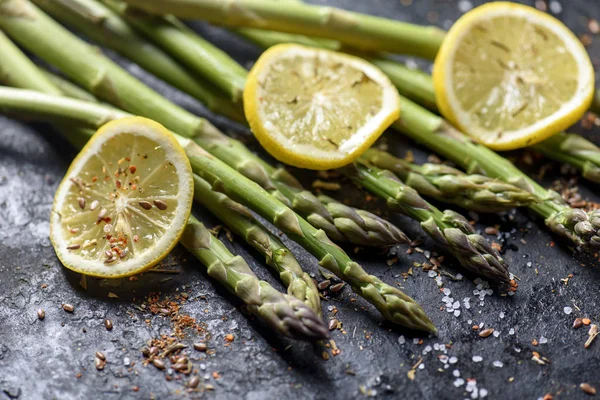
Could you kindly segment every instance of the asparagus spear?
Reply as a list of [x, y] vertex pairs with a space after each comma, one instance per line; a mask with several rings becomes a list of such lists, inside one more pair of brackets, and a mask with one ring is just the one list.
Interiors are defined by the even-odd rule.
[[191, 216], [180, 242], [205, 265], [210, 276], [225, 286], [248, 306], [249, 311], [265, 322], [277, 332], [290, 337], [305, 339], [320, 339], [328, 337], [328, 332], [322, 320], [306, 305], [298, 299], [292, 296], [283, 294], [274, 289], [268, 282], [259, 280], [246, 263], [242, 257], [231, 254], [224, 244], [212, 235], [200, 221]]
[[356, 163], [349, 175], [366, 188], [385, 200], [390, 208], [405, 214], [420, 222], [422, 229], [437, 242], [453, 254], [460, 262], [462, 266], [471, 272], [496, 282], [509, 283], [509, 276], [507, 267], [497, 251], [492, 248], [485, 238], [475, 233], [474, 229], [464, 217], [457, 213], [449, 210], [442, 212], [422, 199], [415, 190], [403, 184], [393, 173], [370, 166]]
[[157, 76], [157, 71], [161, 71], [160, 77], [177, 88], [189, 94], [199, 100], [211, 110], [238, 121], [244, 121], [243, 110], [239, 107], [224, 99], [216, 88], [205, 82], [197, 76], [193, 76], [189, 71], [182, 67], [158, 47], [145, 41], [128, 25], [119, 18], [114, 18], [114, 13], [101, 4], [90, 0], [66, 0], [62, 1], [46, 0], [33, 0], [38, 6], [76, 29], [95, 41], [110, 41], [114, 50], [126, 56], [140, 65], [140, 60], [148, 60], [144, 67]]
[[[156, 118], [173, 130], [186, 137], [193, 137], [207, 150], [284, 201], [317, 227], [324, 230], [334, 240], [339, 243], [349, 242], [357, 245], [380, 247], [406, 242], [406, 237], [399, 229], [382, 219], [367, 213], [353, 212], [335, 218], [329, 210], [334, 205], [324, 205], [311, 193], [303, 189], [297, 181], [285, 170], [271, 166], [255, 155], [239, 141], [231, 139], [219, 131], [207, 121], [192, 114], [172, 103], [130, 75], [120, 67], [56, 23], [28, 1], [9, 0], [0, 4], [0, 27], [29, 50], [56, 67], [78, 84], [98, 97], [132, 113]], [[83, 0], [70, 0], [61, 4], [85, 10]], [[136, 60], [146, 66], [153, 63], [152, 59], [141, 58]], [[72, 12], [71, 18], [81, 17], [85, 21], [85, 13]], [[116, 40], [107, 40], [106, 44], [113, 45]], [[120, 36], [119, 40], [127, 41], [128, 36]], [[87, 28], [101, 28], [96, 24]], [[111, 14], [111, 20], [119, 17]], [[96, 34], [101, 39], [103, 34]], [[201, 41], [195, 41], [199, 46]]]
[[581, 171], [584, 178], [594, 182], [600, 182], [600, 148], [591, 142], [579, 135], [570, 133], [560, 133], [535, 145], [534, 149], [542, 153], [552, 159], [569, 164]]
[[336, 8], [296, 3], [286, 3], [284, 7], [276, 5], [270, 0], [237, 0], [233, 2], [218, 0], [125, 0], [130, 4], [157, 15], [172, 14], [181, 18], [206, 20], [218, 24], [233, 27], [250, 27], [292, 33], [298, 33], [336, 40], [364, 50], [372, 51], [376, 50], [415, 55], [430, 59], [435, 57], [444, 35], [440, 29], [429, 26], [420, 26], [378, 17], [351, 12]]
[[417, 165], [395, 157], [386, 152], [371, 148], [364, 153], [362, 159], [379, 168], [393, 172], [398, 177], [407, 185], [417, 190], [419, 194], [435, 198], [440, 201], [453, 203], [467, 209], [482, 212], [498, 212], [533, 203], [537, 199], [534, 195], [513, 185], [478, 174], [469, 175], [449, 166], [441, 164], [429, 164]]
[[[328, 331], [320, 317], [313, 312], [310, 307], [294, 297], [281, 294], [264, 281], [259, 281], [242, 258], [233, 256], [218, 239], [211, 236], [203, 225], [192, 216], [189, 221], [181, 242], [207, 267], [209, 275], [216, 279], [245, 303], [250, 311], [282, 335], [303, 339], [320, 339], [328, 337]], [[47, 101], [44, 93], [18, 89], [0, 88], [0, 110], [16, 110], [29, 117], [32, 113], [46, 117], [54, 115], [54, 120], [77, 120], [78, 125], [89, 127], [83, 128], [70, 126], [59, 130], [77, 146], [83, 146], [94, 132], [88, 128], [98, 126], [109, 120], [123, 117], [129, 114], [105, 106], [92, 103], [82, 103], [62, 97], [56, 97], [57, 101]], [[0, 32], [0, 70], [11, 73], [6, 75], [5, 83], [17, 86], [34, 88], [47, 91], [53, 94], [60, 91], [45, 74], [37, 69], [29, 59]], [[18, 68], [16, 70], [8, 69], [9, 66]], [[12, 73], [19, 70], [20, 74]]]
[[[334, 216], [338, 216], [341, 218], [336, 218], [336, 225], [341, 231], [342, 225], [342, 221], [353, 226], [361, 221], [374, 220], [376, 217], [371, 214], [360, 213], [360, 212], [353, 213], [351, 209], [338, 203], [327, 201], [325, 203], [329, 212]], [[306, 199], [299, 190], [290, 185], [282, 186], [280, 184], [281, 178], [277, 181], [274, 181], [278, 187], [279, 193], [284, 195], [284, 199], [294, 199], [292, 198]], [[316, 226], [319, 226], [327, 232], [327, 234], [334, 238], [335, 231], [330, 234], [329, 230], [325, 227], [327, 226], [326, 221], [315, 221], [314, 218], [320, 219], [320, 214], [314, 215], [308, 215], [308, 221], [312, 223]], [[487, 277], [498, 275], [487, 272], [484, 267], [480, 274]], [[301, 203], [293, 208], [299, 212], [303, 216], [304, 207], [302, 207]], [[502, 258], [498, 256], [496, 262], [500, 264], [504, 265]], [[449, 249], [453, 253], [460, 254], [459, 249]], [[181, 46], [181, 44], [175, 43], [170, 43], [169, 47], [177, 46]], [[377, 224], [386, 223], [382, 220], [375, 220]], [[344, 217], [353, 214], [359, 214], [352, 218]], [[385, 183], [380, 180], [375, 180], [376, 184], [380, 184]], [[466, 262], [469, 260], [465, 257], [461, 257], [461, 260]], [[474, 254], [473, 257], [483, 256], [483, 254]], [[110, 1], [113, 5], [116, 0], [102, 0], [105, 1]], [[440, 229], [444, 229], [448, 226], [442, 225]], [[174, 54], [180, 53], [182, 49], [177, 52], [171, 52]], [[508, 275], [506, 272], [505, 280], [508, 280]], [[269, 166], [265, 164], [265, 169], [268, 170]], [[229, 60], [229, 63], [234, 63], [234, 60]], [[294, 196], [294, 192], [298, 192], [298, 195]], [[151, 38], [153, 37], [152, 35], [147, 33]], [[437, 239], [438, 234], [433, 237]], [[308, 204], [312, 206], [313, 202]], [[473, 247], [471, 250], [476, 251]], [[476, 268], [471, 268], [469, 269], [473, 270]], [[122, 12], [122, 14], [128, 14], [123, 12]], [[208, 45], [205, 42], [204, 45]], [[224, 68], [228, 68], [225, 65]], [[290, 191], [294, 191], [291, 194]], [[365, 241], [368, 238], [364, 238]]]
[[522, 172], [509, 161], [486, 147], [476, 143], [436, 115], [401, 96], [401, 106], [403, 113], [400, 120], [392, 125], [398, 130], [460, 166], [469, 173], [481, 173], [499, 179], [528, 191], [538, 197], [539, 203], [527, 206], [544, 219], [547, 226], [554, 232], [572, 241], [580, 249], [593, 249], [600, 248], [600, 212], [596, 210], [589, 213], [579, 209], [572, 209], [564, 202], [558, 193], [550, 190], [546, 190]]
[[194, 195], [195, 200], [206, 208], [260, 253], [266, 257], [266, 263], [276, 271], [288, 289], [288, 294], [301, 300], [321, 318], [322, 312], [318, 290], [312, 278], [304, 271], [291, 251], [274, 235], [257, 221], [246, 207], [232, 200], [222, 193], [215, 192], [205, 180], [195, 174], [194, 181], [195, 188]]

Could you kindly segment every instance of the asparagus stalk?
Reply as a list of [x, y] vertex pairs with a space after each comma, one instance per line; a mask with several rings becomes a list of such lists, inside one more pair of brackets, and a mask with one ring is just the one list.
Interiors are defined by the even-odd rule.
[[457, 213], [449, 210], [442, 212], [421, 198], [415, 190], [403, 184], [393, 173], [370, 166], [357, 163], [349, 174], [360, 184], [380, 197], [386, 200], [387, 204], [391, 209], [407, 215], [420, 222], [421, 226], [426, 233], [455, 256], [460, 262], [462, 266], [471, 272], [497, 282], [506, 284], [510, 281], [507, 267], [497, 251], [492, 248], [485, 238], [475, 233], [474, 229], [464, 217]]
[[[250, 208], [281, 230], [289, 237], [301, 245], [318, 259], [321, 266], [329, 270], [348, 283], [360, 295], [370, 302], [390, 321], [410, 328], [433, 332], [437, 331], [421, 307], [411, 298], [398, 289], [369, 274], [358, 264], [352, 261], [342, 249], [329, 240], [324, 231], [316, 229], [285, 205], [256, 184], [210, 154], [192, 140], [174, 134], [188, 155], [194, 173], [209, 183], [214, 191], [221, 192]], [[22, 112], [26, 111], [32, 117], [38, 114], [45, 118], [52, 115], [53, 109], [55, 118], [61, 118], [72, 123], [85, 125], [95, 120], [100, 121], [110, 118], [114, 110], [109, 107], [73, 99], [33, 92], [20, 89], [0, 88], [0, 110], [16, 110]], [[73, 103], [80, 104], [68, 112], [63, 112]], [[96, 118], [89, 118], [92, 110], [97, 113]], [[34, 98], [29, 104], [23, 99]], [[77, 109], [86, 111], [79, 115]], [[158, 123], [148, 120], [152, 123], [160, 127]]]
[[250, 312], [265, 322], [277, 332], [290, 337], [306, 339], [320, 339], [328, 337], [328, 332], [321, 319], [306, 305], [298, 299], [292, 296], [283, 294], [274, 289], [268, 282], [259, 280], [246, 263], [242, 257], [231, 254], [224, 244], [211, 234], [201, 222], [191, 216], [180, 242], [198, 258], [207, 269], [209, 275], [227, 288], [246, 304]]
[[[334, 205], [324, 205], [311, 193], [303, 189], [297, 181], [285, 170], [271, 166], [259, 158], [240, 142], [227, 137], [207, 121], [192, 114], [172, 103], [130, 75], [120, 67], [56, 23], [28, 1], [10, 2], [0, 4], [0, 27], [26, 48], [60, 70], [78, 84], [98, 97], [132, 113], [155, 118], [171, 129], [186, 137], [192, 137], [207, 150], [284, 201], [317, 227], [324, 230], [334, 240], [339, 243], [349, 242], [357, 245], [379, 247], [405, 242], [407, 238], [399, 229], [382, 219], [367, 213], [353, 212], [335, 218], [329, 210]], [[152, 59], [140, 58], [138, 62], [145, 66], [153, 63]], [[74, 6], [81, 0], [70, 0], [61, 4]], [[116, 40], [108, 40], [103, 43], [113, 46]], [[88, 28], [101, 28], [96, 24], [90, 24]], [[71, 13], [73, 19], [83, 14]], [[119, 18], [114, 13], [110, 19]], [[96, 34], [101, 39], [103, 34]], [[123, 35], [122, 40], [128, 39]]]
[[161, 71], [160, 77], [175, 87], [191, 95], [203, 103], [210, 110], [221, 114], [238, 121], [244, 121], [243, 110], [239, 107], [224, 99], [216, 88], [193, 75], [187, 70], [174, 61], [158, 47], [142, 39], [130, 26], [114, 15], [112, 11], [101, 4], [92, 0], [65, 0], [61, 1], [47, 0], [33, 0], [39, 7], [87, 36], [94, 41], [110, 41], [114, 50], [140, 64], [140, 60], [146, 60], [145, 66], [148, 71], [158, 76], [157, 71]]
[[591, 142], [579, 135], [570, 133], [561, 133], [535, 145], [534, 149], [542, 153], [552, 159], [569, 164], [581, 171], [584, 178], [594, 182], [600, 182], [600, 148]]
[[482, 145], [475, 143], [465, 135], [452, 127], [441, 118], [401, 96], [401, 106], [403, 113], [400, 120], [394, 123], [394, 127], [407, 135], [460, 166], [469, 173], [481, 173], [517, 186], [535, 195], [538, 199], [539, 203], [527, 206], [544, 219], [547, 226], [555, 233], [566, 238], [579, 248], [584, 249], [593, 249], [600, 248], [600, 212], [596, 210], [589, 213], [579, 209], [572, 209], [564, 202], [558, 193], [543, 188], [516, 167], [508, 160]]
[[150, 13], [161, 15], [172, 14], [181, 18], [206, 20], [213, 23], [233, 27], [247, 27], [302, 34], [336, 40], [367, 51], [379, 50], [414, 55], [434, 60], [444, 35], [443, 31], [434, 27], [420, 26], [378, 17], [351, 12], [336, 8], [296, 3], [287, 3], [283, 6], [279, 6], [270, 0], [238, 0], [234, 2], [218, 0], [125, 0], [130, 4]]
[[[240, 107], [238, 103], [241, 99], [245, 81], [240, 78], [240, 70], [244, 69], [236, 64], [228, 64], [229, 56], [224, 52], [213, 46], [207, 46], [208, 42], [196, 35], [182, 23], [172, 16], [162, 17], [154, 17], [128, 8], [126, 4], [119, 1], [109, 0], [101, 0], [104, 5], [100, 4], [95, 0], [70, 0], [69, 8], [74, 9], [84, 7], [99, 7], [109, 14], [114, 23], [125, 25], [131, 24], [145, 36], [150, 36], [161, 47], [173, 51], [172, 55], [178, 59], [185, 65], [189, 66], [192, 71], [200, 71], [202, 76], [206, 76], [210, 82], [227, 94]], [[149, 71], [158, 76], [165, 75], [169, 72], [161, 68], [157, 68]], [[96, 33], [92, 40], [102, 43], [107, 42], [106, 38], [98, 38]], [[120, 37], [129, 48], [132, 43], [126, 38]], [[89, 32], [98, 30], [93, 27], [88, 27]], [[116, 15], [128, 19], [127, 23]], [[125, 49], [124, 56], [129, 57], [127, 49]], [[54, 15], [56, 19], [63, 20], [60, 16]], [[172, 44], [180, 44], [178, 47]], [[111, 42], [111, 47], [115, 46]], [[85, 33], [83, 29], [79, 30]]]
[[482, 212], [496, 212], [505, 211], [513, 208], [530, 204], [536, 201], [536, 197], [532, 194], [515, 186], [482, 175], [474, 174], [469, 175], [449, 166], [441, 164], [429, 164], [417, 165], [395, 157], [386, 152], [371, 148], [364, 153], [362, 159], [379, 168], [393, 172], [398, 177], [406, 184], [416, 190], [419, 194], [434, 198], [440, 201], [452, 203], [467, 209]]
[[[309, 306], [291, 296], [279, 293], [266, 282], [258, 280], [242, 258], [233, 256], [218, 240], [210, 235], [199, 221], [191, 216], [181, 242], [207, 267], [209, 275], [216, 279], [245, 303], [251, 312], [279, 333], [293, 338], [310, 339], [322, 339], [328, 336], [327, 329], [321, 319], [320, 314], [316, 315]], [[29, 116], [33, 113], [39, 116], [55, 116], [54, 120], [70, 122], [77, 120], [77, 127], [70, 126], [59, 129], [75, 146], [83, 146], [95, 131], [88, 128], [94, 128], [109, 120], [123, 117], [129, 114], [105, 106], [92, 103], [79, 103], [63, 97], [56, 97], [56, 101], [47, 101], [42, 92], [5, 88], [0, 88], [0, 110], [15, 110]], [[5, 83], [17, 86], [34, 88], [47, 91], [53, 94], [59, 90], [43, 72], [37, 69], [29, 59], [0, 32], [2, 43], [0, 47], [0, 70], [14, 72], [8, 66], [16, 67], [20, 74], [8, 74]], [[74, 86], [60, 82], [62, 86], [74, 91]], [[310, 305], [315, 305], [313, 300]]]
[[209, 275], [227, 288], [245, 303], [251, 313], [255, 315], [279, 333], [291, 337], [305, 339], [320, 339], [328, 337], [328, 332], [322, 320], [306, 305], [300, 300], [295, 297], [283, 294], [274, 289], [268, 282], [259, 280], [242, 257], [231, 254], [224, 244], [211, 234], [201, 222], [191, 216], [185, 229], [181, 242], [188, 250], [198, 258], [207, 269]]
[[288, 294], [301, 300], [320, 317], [322, 316], [319, 293], [313, 279], [304, 271], [291, 251], [274, 235], [257, 221], [247, 208], [231, 199], [222, 193], [215, 192], [205, 180], [196, 175], [194, 179], [194, 199], [222, 221], [236, 234], [240, 236], [266, 258], [266, 263], [276, 271], [288, 289]]
[[[335, 239], [335, 230], [327, 229], [327, 222], [321, 219], [321, 213], [315, 214], [309, 211], [315, 208], [314, 197], [310, 197], [311, 201], [306, 202], [308, 192], [303, 191], [287, 178], [283, 179], [280, 175], [278, 179], [273, 181], [276, 186], [278, 193], [283, 195], [282, 200], [290, 200], [294, 199], [292, 203], [294, 209], [302, 215], [307, 217], [307, 220], [315, 226], [319, 226], [331, 237]], [[336, 226], [340, 231], [347, 223], [349, 228], [355, 227], [363, 221], [374, 221], [375, 227], [381, 224], [389, 224], [371, 214], [364, 212], [355, 212], [351, 209], [338, 203], [335, 203], [330, 200], [324, 202], [329, 213], [335, 217]], [[354, 238], [354, 242], [363, 241], [367, 240], [372, 241], [376, 239], [379, 241], [382, 239], [372, 236], [370, 238], [366, 236]], [[274, 176], [277, 172], [270, 170], [269, 165], [259, 161], [263, 164], [264, 168]], [[479, 273], [487, 277], [498, 275], [486, 272], [485, 268]], [[344, 229], [344, 231], [353, 232], [359, 232], [359, 229]], [[496, 262], [504, 265], [504, 261], [498, 256]], [[460, 254], [459, 249], [451, 249], [452, 253]], [[290, 181], [290, 184], [281, 185], [281, 181]], [[468, 261], [467, 257], [461, 257], [461, 261]], [[395, 241], [402, 241], [404, 238], [397, 237]], [[379, 180], [375, 180], [376, 184], [383, 183]], [[177, 46], [177, 43], [171, 43], [170, 46]], [[446, 225], [439, 227], [442, 229], [446, 229]], [[391, 227], [385, 231], [392, 232]], [[504, 280], [508, 280], [508, 275], [507, 273]], [[304, 204], [308, 204], [311, 208], [307, 208]], [[228, 62], [234, 63], [233, 59]], [[240, 149], [241, 153], [245, 149]], [[113, 2], [116, 0], [109, 0]], [[303, 202], [296, 202], [299, 200]]]

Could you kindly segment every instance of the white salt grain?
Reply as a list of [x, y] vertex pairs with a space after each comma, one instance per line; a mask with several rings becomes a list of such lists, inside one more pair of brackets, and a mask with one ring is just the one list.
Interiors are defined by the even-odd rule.
[[565, 314], [570, 315], [572, 312], [572, 308], [567, 306], [563, 308], [565, 309], [563, 310]]
[[398, 339], [398, 343], [401, 345], [405, 344], [406, 342], [406, 340], [404, 336], [402, 334]]
[[477, 363], [482, 361], [484, 359], [480, 356], [473, 356], [472, 359], [472, 361]]
[[498, 361], [494, 361], [493, 364], [494, 367], [501, 368], [503, 367], [503, 363], [502, 362], [497, 360]]

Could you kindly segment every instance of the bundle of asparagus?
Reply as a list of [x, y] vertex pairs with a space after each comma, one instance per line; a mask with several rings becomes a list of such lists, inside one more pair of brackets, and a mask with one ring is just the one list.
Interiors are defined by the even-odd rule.
[[[255, 183], [251, 182], [204, 150], [191, 140], [178, 137], [189, 158], [195, 173], [207, 181], [212, 187], [243, 203], [264, 217], [318, 258], [322, 266], [330, 270], [349, 283], [355, 291], [373, 304], [390, 321], [417, 329], [436, 331], [434, 326], [418, 304], [399, 290], [368, 274], [339, 248], [332, 243], [324, 232], [316, 229], [286, 206]], [[135, 95], [146, 98], [141, 103], [150, 103], [150, 108], [143, 110], [148, 114], [155, 112], [158, 104], [177, 110], [177, 108], [116, 66], [100, 56], [29, 3], [19, 1], [18, 5], [26, 7], [26, 20], [21, 13], [13, 13], [0, 5], [0, 26], [31, 50], [42, 54], [60, 52], [61, 45], [47, 46], [48, 42], [40, 44], [48, 37], [47, 32], [52, 31], [60, 44], [70, 43], [69, 53], [75, 48], [81, 51], [87, 58], [76, 63], [51, 55], [46, 55], [55, 65], [74, 78], [91, 87], [100, 97], [134, 109], [144, 105], [132, 103], [127, 97], [125, 89], [134, 87], [140, 91]], [[189, 134], [215, 135], [216, 129], [203, 120], [196, 121], [193, 125], [180, 120], [173, 121], [173, 114], [162, 117], [165, 121]], [[89, 67], [93, 62], [101, 68], [104, 78], [99, 84], [90, 83], [91, 68], [81, 74], [82, 67]], [[45, 109], [49, 113], [60, 102], [60, 98], [50, 98]], [[96, 115], [97, 120], [107, 119], [114, 111], [108, 107], [104, 115]], [[60, 116], [75, 117], [74, 112], [58, 114]], [[94, 105], [94, 109], [99, 110], [98, 105]], [[107, 86], [112, 89], [109, 93]]]

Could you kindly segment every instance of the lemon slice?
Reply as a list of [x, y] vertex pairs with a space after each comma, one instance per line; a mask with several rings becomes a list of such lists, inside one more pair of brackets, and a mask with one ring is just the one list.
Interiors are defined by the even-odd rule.
[[253, 133], [265, 149], [277, 159], [292, 166], [317, 170], [336, 168], [350, 163], [372, 145], [388, 126], [399, 117], [400, 100], [396, 90], [385, 74], [368, 62], [356, 57], [332, 51], [312, 48], [294, 44], [283, 44], [272, 47], [262, 54], [250, 72], [244, 91], [244, 103], [245, 113]]
[[138, 117], [129, 117], [108, 123], [99, 129], [73, 161], [55, 195], [50, 221], [50, 238], [57, 254], [64, 266], [76, 272], [97, 277], [114, 278], [137, 274], [161, 261], [176, 244], [182, 234], [191, 210], [193, 195], [193, 176], [191, 167], [184, 151], [171, 133], [159, 124], [147, 119]]
[[527, 6], [504, 2], [496, 2], [481, 6], [463, 15], [448, 32], [434, 64], [433, 77], [438, 106], [442, 114], [453, 123], [480, 142], [495, 150], [508, 150], [528, 146], [543, 140], [573, 125], [590, 106], [594, 90], [594, 71], [586, 50], [574, 34], [561, 22], [547, 14]]

